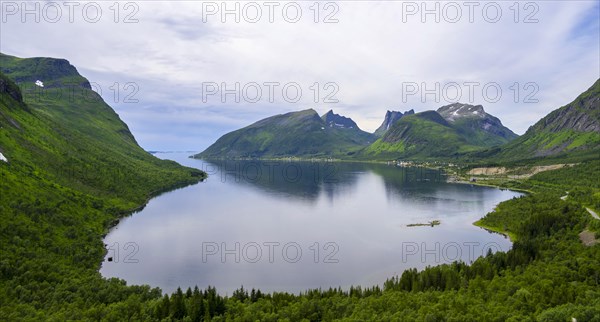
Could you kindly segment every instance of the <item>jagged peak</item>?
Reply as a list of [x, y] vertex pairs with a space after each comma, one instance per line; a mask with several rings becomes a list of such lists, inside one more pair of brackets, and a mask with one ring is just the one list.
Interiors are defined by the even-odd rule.
[[342, 128], [352, 128], [359, 129], [356, 123], [350, 118], [337, 114], [334, 113], [332, 109], [325, 113], [322, 117], [323, 121], [325, 122], [327, 126], [331, 127]]
[[403, 117], [407, 115], [411, 115], [414, 114], [414, 110], [412, 109], [403, 113], [399, 111], [391, 110], [387, 110], [383, 121], [379, 128], [374, 132], [375, 135], [382, 136], [392, 125]]
[[386, 115], [396, 114], [407, 115], [415, 114], [415, 113], [414, 109], [411, 109], [404, 112], [402, 112], [395, 110], [387, 110]]

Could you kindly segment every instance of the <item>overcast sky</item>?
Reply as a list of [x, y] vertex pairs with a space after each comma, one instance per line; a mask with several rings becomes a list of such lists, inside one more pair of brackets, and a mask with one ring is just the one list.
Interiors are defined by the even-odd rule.
[[[483, 105], [487, 112], [500, 118], [505, 125], [519, 134], [549, 112], [571, 101], [600, 77], [600, 4], [595, 1], [584, 1], [480, 2], [411, 2], [389, 1], [287, 2], [228, 2], [225, 9], [220, 2], [165, 1], [73, 3], [70, 8], [63, 2], [40, 2], [36, 18], [34, 3], [1, 1], [0, 52], [21, 57], [47, 56], [67, 59], [86, 77], [100, 88], [105, 99], [129, 126], [141, 145], [147, 150], [203, 150], [223, 134], [274, 114], [312, 108], [323, 114], [329, 110], [353, 118], [363, 130], [372, 132], [379, 126], [387, 110], [429, 110], [457, 101]], [[239, 82], [239, 103], [233, 93], [221, 97], [222, 83], [233, 92]], [[119, 97], [115, 100], [113, 83], [119, 83]], [[236, 3], [239, 22], [235, 22]], [[296, 98], [297, 87], [303, 94]], [[231, 12], [222, 17], [222, 9]]]

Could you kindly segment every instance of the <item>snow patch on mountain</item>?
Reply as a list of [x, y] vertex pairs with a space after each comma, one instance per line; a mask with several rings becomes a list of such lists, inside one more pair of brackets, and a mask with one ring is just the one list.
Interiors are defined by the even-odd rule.
[[449, 122], [453, 122], [460, 118], [469, 117], [474, 117], [485, 118], [487, 114], [486, 114], [481, 105], [472, 105], [457, 103], [452, 104], [448, 105], [442, 107], [437, 110], [440, 115]]

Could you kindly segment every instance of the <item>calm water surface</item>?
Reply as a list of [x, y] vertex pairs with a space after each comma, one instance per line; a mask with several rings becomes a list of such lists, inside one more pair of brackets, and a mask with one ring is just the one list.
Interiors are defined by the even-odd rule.
[[[211, 162], [189, 159], [189, 153], [162, 153], [157, 156], [207, 171], [210, 176], [205, 182], [163, 194], [151, 200], [143, 210], [124, 219], [104, 238], [109, 250], [101, 269], [102, 276], [123, 278], [130, 284], [149, 284], [170, 292], [178, 288], [215, 286], [220, 293], [229, 294], [242, 285], [247, 289], [258, 288], [264, 291], [282, 291], [297, 292], [312, 288], [318, 288], [381, 285], [386, 279], [412, 267], [422, 268], [459, 259], [468, 262], [492, 249], [507, 251], [512, 243], [501, 235], [491, 233], [471, 225], [501, 202], [521, 194], [515, 192], [486, 187], [444, 183], [442, 173], [429, 170], [357, 163], [239, 162]], [[440, 226], [406, 227], [413, 223], [426, 223], [433, 220], [441, 220]]]

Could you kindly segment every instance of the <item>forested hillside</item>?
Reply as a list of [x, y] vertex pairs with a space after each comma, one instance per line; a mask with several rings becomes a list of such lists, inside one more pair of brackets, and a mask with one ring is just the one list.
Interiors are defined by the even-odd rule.
[[[83, 320], [85, 311], [127, 306], [128, 301], [140, 302], [159, 296], [160, 291], [141, 286], [126, 287], [123, 281], [103, 279], [97, 271], [106, 250], [101, 240], [108, 228], [124, 215], [144, 204], [149, 197], [166, 189], [197, 182], [205, 176], [203, 172], [178, 165], [174, 162], [159, 160], [140, 148], [126, 126], [118, 116], [89, 86], [88, 81], [77, 73], [76, 69], [65, 60], [46, 58], [23, 59], [0, 55], [0, 152], [7, 159], [0, 162], [0, 241], [2, 252], [0, 263], [0, 320], [12, 321], [25, 320]], [[33, 82], [43, 78], [45, 87], [37, 86]], [[20, 81], [21, 89], [14, 80]]]

